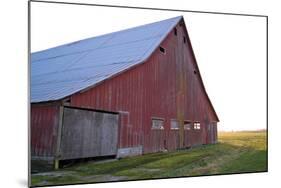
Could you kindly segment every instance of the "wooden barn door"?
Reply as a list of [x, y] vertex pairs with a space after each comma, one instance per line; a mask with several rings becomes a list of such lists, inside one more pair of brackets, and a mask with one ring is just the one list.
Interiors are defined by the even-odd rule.
[[166, 149], [166, 144], [167, 144], [165, 139], [164, 124], [164, 120], [160, 118], [152, 118], [152, 122], [151, 137], [150, 144], [151, 148], [151, 152], [157, 152], [162, 151]]
[[192, 134], [191, 136], [192, 123], [189, 121], [184, 121], [184, 147], [186, 148], [191, 146], [191, 142]]
[[215, 138], [214, 125], [213, 123], [209, 123], [208, 126], [208, 142], [209, 144], [214, 143]]
[[99, 112], [81, 109], [77, 109], [68, 107], [64, 107], [63, 120], [61, 136], [60, 155], [60, 159], [72, 159], [93, 157], [100, 156], [108, 156], [117, 154], [118, 126], [118, 115], [109, 113]]

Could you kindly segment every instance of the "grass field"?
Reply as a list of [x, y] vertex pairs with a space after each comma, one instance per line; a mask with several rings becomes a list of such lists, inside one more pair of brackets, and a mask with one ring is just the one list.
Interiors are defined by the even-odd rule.
[[246, 172], [260, 172], [267, 171], [267, 159], [266, 136], [266, 131], [248, 131], [246, 132], [231, 132], [219, 133], [219, 143], [212, 145], [207, 145], [187, 150], [182, 150], [174, 152], [148, 154], [146, 155], [122, 159], [104, 163], [100, 163], [90, 162], [77, 164], [71, 167], [51, 172], [38, 173], [32, 175], [32, 186], [39, 185], [50, 185], [98, 182], [128, 180], [142, 179], [163, 178], [185, 176], [192, 176], [218, 174], [226, 174]]

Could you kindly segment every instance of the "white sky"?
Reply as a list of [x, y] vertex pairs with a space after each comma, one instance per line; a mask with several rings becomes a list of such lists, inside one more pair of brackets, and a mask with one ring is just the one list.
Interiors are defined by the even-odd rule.
[[90, 37], [165, 19], [183, 14], [197, 61], [206, 89], [214, 107], [220, 119], [219, 130], [249, 130], [266, 128], [266, 18], [193, 13], [146, 10], [85, 6], [66, 5], [39, 3], [32, 3], [31, 10], [31, 52], [36, 51], [79, 40]]

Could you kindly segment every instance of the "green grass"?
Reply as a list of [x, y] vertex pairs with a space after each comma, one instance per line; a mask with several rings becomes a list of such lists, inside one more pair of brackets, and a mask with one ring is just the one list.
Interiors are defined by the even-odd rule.
[[230, 163], [221, 166], [221, 173], [235, 173], [244, 172], [265, 171], [267, 168], [267, 159], [266, 136], [266, 132], [238, 132], [236, 133], [221, 133], [220, 138], [221, 142], [225, 144], [233, 145], [239, 148], [237, 151], [240, 152], [238, 156], [232, 159]]
[[218, 174], [222, 174], [246, 172], [258, 172], [267, 171], [267, 164], [266, 131], [249, 131], [247, 132], [233, 132], [219, 133], [219, 144], [207, 145], [187, 150], [182, 150], [173, 152], [149, 154], [141, 156], [126, 158], [114, 161], [103, 163], [90, 162], [77, 164], [71, 167], [52, 172], [32, 175], [32, 185], [54, 185], [93, 182], [97, 182], [140, 179], [161, 178], [185, 176], [192, 176]]

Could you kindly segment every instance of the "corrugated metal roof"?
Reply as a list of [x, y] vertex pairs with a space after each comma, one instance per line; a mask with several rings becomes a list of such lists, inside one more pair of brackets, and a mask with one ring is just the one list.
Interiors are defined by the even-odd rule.
[[82, 90], [92, 86], [114, 75], [146, 60], [159, 45], [175, 25], [178, 23], [182, 16], [165, 20], [108, 34], [79, 41], [63, 45], [31, 54], [31, 102], [40, 102], [58, 100], [64, 98]]

